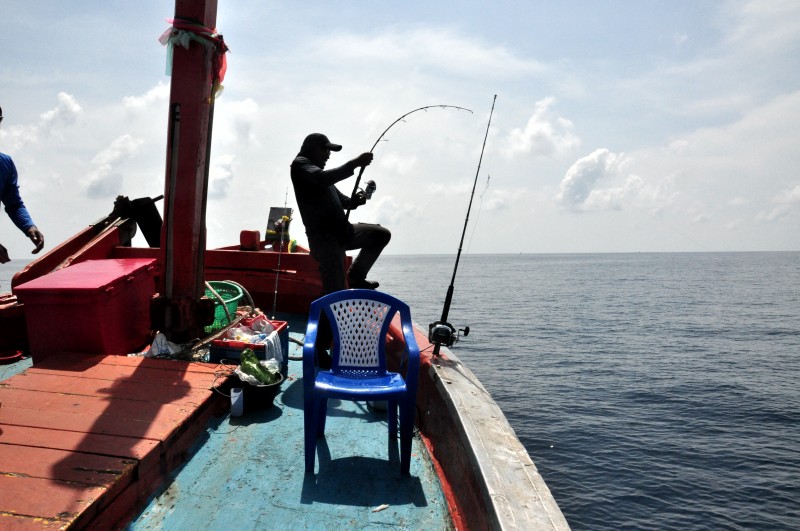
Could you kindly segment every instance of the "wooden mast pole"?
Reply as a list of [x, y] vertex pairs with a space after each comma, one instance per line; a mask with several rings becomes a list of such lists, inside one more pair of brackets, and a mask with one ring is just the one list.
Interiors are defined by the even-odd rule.
[[[202, 335], [202, 327], [213, 319], [213, 303], [204, 297], [204, 255], [206, 243], [206, 229], [205, 220], [208, 180], [208, 166], [213, 118], [213, 47], [192, 40], [187, 49], [175, 44], [173, 55], [171, 83], [164, 205], [164, 223], [162, 228], [160, 259], [161, 270], [159, 292], [151, 304], [151, 328], [163, 331], [172, 342], [185, 342]], [[209, 28], [216, 28], [217, 0], [175, 0], [175, 20], [194, 23]]]

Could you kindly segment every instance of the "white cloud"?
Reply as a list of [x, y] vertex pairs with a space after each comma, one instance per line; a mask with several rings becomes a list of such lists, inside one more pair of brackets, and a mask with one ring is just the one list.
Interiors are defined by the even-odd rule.
[[140, 96], [127, 96], [123, 98], [123, 106], [128, 109], [139, 110], [151, 108], [152, 106], [169, 100], [170, 87], [163, 82], [159, 82], [157, 85], [149, 90], [144, 94]]
[[388, 153], [382, 156], [379, 161], [380, 167], [385, 170], [401, 176], [410, 174], [417, 164], [417, 156], [404, 156], [394, 153]]
[[[543, 65], [534, 61], [518, 57], [510, 50], [502, 46], [489, 44], [465, 37], [451, 30], [438, 28], [418, 28], [407, 30], [387, 30], [383, 27], [380, 34], [364, 35], [357, 33], [338, 34], [315, 43], [313, 48], [321, 48], [331, 64], [341, 68], [342, 61], [362, 63], [371, 60], [382, 64], [391, 63], [399, 67], [405, 64], [415, 69], [435, 68], [438, 73], [463, 75], [471, 77], [477, 72], [489, 77], [515, 77], [534, 74], [543, 70]], [[320, 52], [315, 49], [311, 52], [315, 54]]]
[[738, 196], [729, 200], [727, 203], [730, 206], [737, 207], [746, 205], [750, 202], [745, 198], [740, 196]]
[[51, 135], [62, 139], [64, 130], [75, 124], [83, 110], [81, 106], [73, 96], [64, 92], [59, 92], [57, 96], [58, 104], [53, 108], [40, 114], [37, 122], [24, 125], [13, 125], [6, 130], [0, 129], [0, 139], [14, 150], [19, 150], [27, 145], [39, 142], [41, 138]]
[[793, 187], [789, 189], [783, 191], [775, 197], [775, 203], [788, 204], [800, 203], [800, 184], [798, 184]]
[[222, 155], [212, 159], [209, 173], [208, 196], [209, 200], [219, 200], [226, 199], [235, 175], [236, 161], [234, 155]]
[[618, 176], [622, 167], [626, 162], [625, 154], [616, 154], [602, 147], [575, 162], [566, 173], [561, 183], [556, 199], [557, 203], [569, 210], [577, 211], [589, 209], [595, 209], [618, 208], [622, 189], [594, 189], [601, 181]]
[[726, 44], [737, 49], [751, 50], [763, 53], [778, 53], [788, 51], [797, 44], [800, 33], [800, 3], [794, 0], [772, 0], [766, 1], [750, 0], [743, 4], [737, 3], [733, 4], [735, 10], [732, 14], [734, 25], [731, 32], [728, 36]]
[[508, 135], [506, 153], [512, 155], [523, 153], [534, 153], [552, 157], [560, 156], [580, 145], [580, 139], [573, 132], [574, 126], [570, 120], [553, 114], [550, 109], [556, 100], [552, 96], [536, 102], [534, 113], [529, 119], [525, 127], [512, 129]]
[[41, 115], [40, 127], [47, 128], [73, 124], [76, 120], [76, 116], [82, 111], [81, 107], [73, 96], [63, 92], [57, 94], [58, 102], [58, 106], [46, 112]]
[[252, 97], [237, 101], [220, 99], [217, 103], [214, 115], [214, 140], [227, 147], [260, 147], [255, 131], [261, 120], [261, 107]]
[[768, 210], [759, 212], [756, 216], [757, 221], [773, 222], [780, 220], [800, 210], [800, 183], [791, 188], [782, 191], [771, 200], [776, 205]]
[[123, 177], [118, 168], [123, 162], [137, 155], [144, 141], [126, 134], [116, 139], [105, 149], [97, 154], [92, 161], [94, 167], [87, 176], [84, 183], [88, 196], [92, 198], [109, 198], [118, 195], [122, 188]]

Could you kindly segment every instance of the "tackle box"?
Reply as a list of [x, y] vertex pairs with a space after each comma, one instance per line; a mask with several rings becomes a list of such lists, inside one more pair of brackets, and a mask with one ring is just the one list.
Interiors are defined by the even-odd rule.
[[[211, 341], [209, 352], [209, 361], [213, 363], [217, 363], [224, 359], [238, 363], [242, 352], [245, 348], [249, 348], [253, 350], [259, 360], [266, 360], [266, 344], [262, 343], [249, 343], [242, 341], [227, 339], [216, 339]], [[281, 372], [285, 377], [288, 370], [288, 340], [289, 336], [288, 331], [288, 323], [284, 321], [270, 321], [279, 337], [282, 353]]]

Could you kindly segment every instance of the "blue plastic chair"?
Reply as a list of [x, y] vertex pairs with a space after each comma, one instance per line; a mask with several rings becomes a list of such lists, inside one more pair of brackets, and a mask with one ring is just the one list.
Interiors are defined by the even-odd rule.
[[[311, 303], [303, 350], [303, 366], [305, 457], [306, 472], [314, 473], [317, 439], [324, 436], [328, 398], [355, 401], [387, 401], [389, 437], [397, 437], [397, 411], [399, 406], [401, 474], [409, 475], [412, 438], [420, 358], [408, 305], [390, 295], [372, 290], [353, 289], [335, 292], [318, 299]], [[387, 371], [385, 346], [388, 328], [394, 316], [399, 311], [406, 350], [400, 364], [406, 368], [405, 379], [401, 374]], [[315, 364], [315, 344], [322, 311], [327, 317], [333, 334], [332, 363], [330, 370], [319, 369]]]

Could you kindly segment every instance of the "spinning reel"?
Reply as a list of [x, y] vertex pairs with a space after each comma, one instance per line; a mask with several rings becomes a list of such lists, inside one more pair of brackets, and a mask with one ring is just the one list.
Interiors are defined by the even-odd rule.
[[371, 199], [373, 194], [376, 190], [376, 185], [374, 181], [372, 180], [368, 180], [370, 181], [367, 181], [365, 189], [363, 190], [365, 194], [366, 199]]
[[455, 329], [450, 323], [441, 321], [435, 321], [429, 325], [429, 329], [428, 340], [435, 345], [434, 355], [438, 355], [439, 347], [443, 345], [447, 347], [451, 346], [456, 342], [460, 340], [461, 334], [463, 332], [464, 337], [468, 336], [470, 331], [469, 325], [462, 329]]

